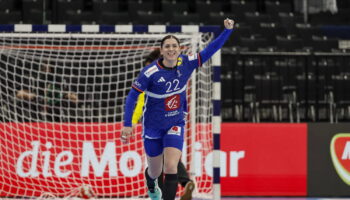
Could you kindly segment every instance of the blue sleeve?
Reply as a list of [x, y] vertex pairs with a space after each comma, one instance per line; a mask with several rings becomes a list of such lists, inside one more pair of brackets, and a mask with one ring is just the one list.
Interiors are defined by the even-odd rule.
[[132, 88], [128, 94], [127, 98], [126, 99], [124, 114], [124, 126], [129, 127], [133, 126], [132, 125], [132, 117], [135, 105], [137, 101], [138, 97], [140, 94], [140, 92], [133, 88]]
[[156, 65], [151, 65], [153, 66], [146, 66], [146, 67], [142, 69], [137, 78], [134, 82], [133, 81], [132, 88], [133, 88], [141, 93], [145, 91], [150, 83], [150, 82], [152, 79], [152, 75], [157, 72], [159, 71], [159, 70]]
[[233, 30], [234, 29], [226, 29], [214, 40], [203, 50], [199, 53], [200, 55], [201, 60], [201, 64], [206, 62], [213, 54], [222, 47], [231, 34]]

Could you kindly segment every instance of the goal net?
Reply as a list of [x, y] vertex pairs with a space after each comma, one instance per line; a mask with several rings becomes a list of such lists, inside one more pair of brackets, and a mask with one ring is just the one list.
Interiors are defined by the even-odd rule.
[[[122, 125], [125, 99], [133, 81], [143, 66], [145, 56], [160, 45], [160, 39], [167, 34], [159, 33], [70, 34], [66, 33], [2, 33], [0, 37], [0, 76], [1, 82], [0, 117], [0, 197], [18, 198], [25, 197], [59, 197], [80, 196], [82, 190], [89, 190], [95, 197], [108, 198], [145, 198], [147, 193], [143, 173], [146, 165], [141, 136], [141, 125], [137, 126], [136, 137], [127, 145], [120, 143], [120, 131]], [[211, 102], [212, 94], [210, 60], [192, 76], [188, 89], [189, 112], [185, 142], [182, 160], [196, 185], [195, 197], [210, 197], [212, 193], [212, 170], [211, 166], [212, 138], [211, 124], [212, 108]], [[213, 33], [175, 33], [180, 38], [184, 53], [197, 52], [207, 45], [213, 37]], [[183, 189], [179, 189], [178, 195], [181, 195]]]

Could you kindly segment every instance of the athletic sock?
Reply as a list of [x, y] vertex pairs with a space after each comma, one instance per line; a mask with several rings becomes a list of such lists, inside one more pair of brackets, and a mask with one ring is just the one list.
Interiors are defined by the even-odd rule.
[[166, 200], [173, 200], [175, 199], [178, 183], [178, 178], [177, 174], [165, 174], [164, 184], [163, 191], [163, 199]]
[[157, 181], [158, 185], [162, 192], [163, 194], [163, 186], [164, 184], [163, 185], [164, 181], [163, 171], [161, 174], [157, 179]]
[[148, 172], [148, 168], [146, 168], [145, 173], [146, 181], [148, 190], [153, 193], [154, 193], [155, 187], [155, 183], [156, 179], [152, 179], [149, 175]]

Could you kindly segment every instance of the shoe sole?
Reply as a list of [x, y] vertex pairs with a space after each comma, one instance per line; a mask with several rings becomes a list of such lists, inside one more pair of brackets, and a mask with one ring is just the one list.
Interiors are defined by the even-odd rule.
[[180, 200], [191, 200], [192, 198], [192, 192], [194, 191], [195, 185], [193, 182], [188, 182], [190, 183], [187, 183], [184, 190], [184, 194], [181, 196]]

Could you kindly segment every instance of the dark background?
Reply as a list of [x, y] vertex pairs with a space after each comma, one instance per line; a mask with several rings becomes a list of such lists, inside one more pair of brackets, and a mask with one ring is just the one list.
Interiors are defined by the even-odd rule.
[[345, 133], [349, 132], [350, 128], [350, 124], [339, 124], [333, 125], [325, 123], [309, 123], [308, 126], [308, 186], [307, 184], [308, 192], [308, 196], [319, 197], [331, 196], [346, 197], [350, 196], [350, 186], [343, 182], [343, 181], [338, 175], [334, 167], [331, 159], [330, 150], [330, 146], [331, 140], [333, 136], [339, 133]]

